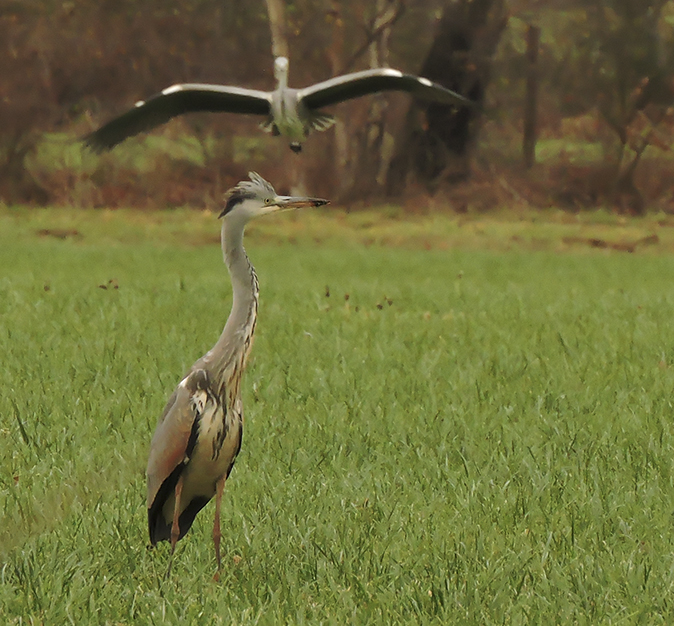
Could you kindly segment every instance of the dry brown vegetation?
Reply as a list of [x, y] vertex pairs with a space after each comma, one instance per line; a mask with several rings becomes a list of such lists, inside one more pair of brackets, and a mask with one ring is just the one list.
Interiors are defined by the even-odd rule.
[[[77, 139], [139, 99], [179, 81], [219, 82], [268, 89], [273, 85], [269, 28], [263, 2], [195, 0], [96, 2], [7, 1], [0, 8], [0, 201], [11, 204], [117, 207], [214, 206], [223, 190], [255, 168], [285, 190], [298, 178], [309, 182], [312, 190], [357, 208], [387, 197], [415, 213], [446, 206], [459, 213], [522, 205], [531, 208], [559, 207], [573, 212], [599, 207], [626, 214], [674, 210], [672, 180], [674, 2], [663, 0], [576, 0], [572, 2], [499, 0], [421, 0], [417, 2], [336, 0], [286, 2], [293, 85], [301, 86], [344, 71], [367, 67], [375, 44], [382, 59], [381, 21], [385, 11], [393, 11], [387, 33], [385, 61], [406, 71], [432, 73], [433, 78], [482, 102], [480, 118], [440, 125], [401, 94], [340, 104], [338, 129], [310, 137], [300, 158], [289, 153], [283, 142], [259, 133], [256, 120], [229, 115], [195, 115], [176, 120], [146, 137], [137, 137], [99, 159], [80, 150]], [[526, 32], [530, 23], [540, 27], [537, 164], [529, 171], [521, 164]], [[434, 50], [446, 44], [456, 51], [443, 65], [433, 64]], [[464, 142], [452, 152], [452, 136]], [[443, 129], [452, 129], [450, 139], [442, 139]]]

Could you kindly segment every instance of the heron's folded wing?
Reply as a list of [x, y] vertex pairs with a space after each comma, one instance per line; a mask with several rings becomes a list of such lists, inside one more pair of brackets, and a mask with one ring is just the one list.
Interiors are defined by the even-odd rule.
[[[147, 470], [147, 484], [148, 508], [152, 505], [162, 486], [180, 464], [187, 462], [197, 439], [199, 422], [205, 403], [206, 389], [208, 385], [208, 377], [204, 370], [198, 369], [191, 372], [178, 386], [169, 400], [153, 436], [150, 448]], [[179, 476], [173, 475], [176, 481]], [[174, 485], [169, 487], [169, 492]]]
[[260, 115], [269, 115], [271, 111], [271, 94], [267, 92], [236, 87], [206, 84], [190, 83], [173, 85], [147, 100], [136, 103], [135, 107], [104, 125], [83, 139], [84, 143], [95, 152], [101, 152], [112, 148], [126, 139], [141, 132], [147, 131], [167, 122], [174, 117], [191, 112], [224, 112]]
[[171, 475], [175, 468], [183, 462], [195, 418], [186, 390], [178, 388], [172, 396], [164, 418], [158, 426], [152, 439], [147, 468], [147, 498], [148, 508], [152, 505], [164, 481]]
[[451, 105], [474, 106], [473, 102], [457, 93], [427, 79], [408, 74], [404, 74], [397, 70], [386, 68], [379, 68], [339, 76], [303, 89], [299, 90], [298, 97], [308, 109], [316, 109], [366, 95], [384, 91], [405, 91], [425, 100]]

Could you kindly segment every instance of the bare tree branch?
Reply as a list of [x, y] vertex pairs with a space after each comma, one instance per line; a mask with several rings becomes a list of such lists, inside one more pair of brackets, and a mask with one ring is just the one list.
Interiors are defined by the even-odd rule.
[[368, 33], [366, 41], [362, 44], [345, 64], [339, 74], [348, 73], [353, 67], [361, 56], [367, 52], [371, 44], [376, 41], [385, 29], [391, 27], [401, 18], [404, 13], [406, 8], [404, 2], [400, 2], [395, 8], [375, 20], [374, 28]]

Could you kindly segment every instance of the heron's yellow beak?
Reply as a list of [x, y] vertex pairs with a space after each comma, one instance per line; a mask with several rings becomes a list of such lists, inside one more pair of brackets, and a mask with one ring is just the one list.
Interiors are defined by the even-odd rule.
[[306, 207], [314, 207], [326, 205], [330, 201], [323, 199], [306, 197], [284, 196], [277, 196], [275, 199], [273, 204], [282, 210], [286, 209]]

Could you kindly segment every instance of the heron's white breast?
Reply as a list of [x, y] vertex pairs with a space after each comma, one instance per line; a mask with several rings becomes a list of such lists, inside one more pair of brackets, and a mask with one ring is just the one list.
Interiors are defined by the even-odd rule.
[[296, 90], [288, 90], [283, 93], [275, 93], [272, 103], [272, 113], [274, 122], [280, 133], [288, 138], [292, 141], [302, 141], [306, 138], [304, 128], [305, 124], [300, 117], [299, 107], [301, 103], [298, 102]]

